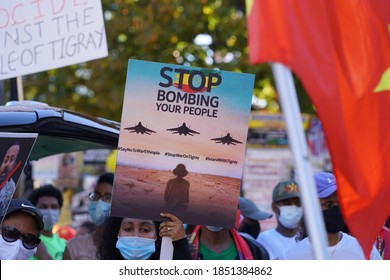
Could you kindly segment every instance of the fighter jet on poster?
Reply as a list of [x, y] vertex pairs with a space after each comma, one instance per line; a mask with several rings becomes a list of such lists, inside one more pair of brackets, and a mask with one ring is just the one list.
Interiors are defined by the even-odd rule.
[[183, 123], [180, 127], [174, 128], [170, 128], [166, 130], [171, 131], [172, 131], [172, 134], [177, 134], [187, 136], [187, 135], [194, 136], [194, 134], [200, 134], [199, 132], [192, 130], [189, 128], [187, 126], [185, 122], [183, 122]]
[[214, 143], [220, 143], [230, 145], [230, 144], [232, 145], [241, 144], [243, 143], [235, 139], [230, 136], [230, 133], [227, 133], [227, 135], [223, 137], [217, 138], [210, 139], [216, 142]]
[[130, 133], [134, 133], [140, 134], [138, 133], [150, 135], [152, 133], [156, 133], [156, 132], [143, 126], [141, 122], [139, 122], [138, 125], [131, 127], [124, 128], [125, 130], [129, 130]]

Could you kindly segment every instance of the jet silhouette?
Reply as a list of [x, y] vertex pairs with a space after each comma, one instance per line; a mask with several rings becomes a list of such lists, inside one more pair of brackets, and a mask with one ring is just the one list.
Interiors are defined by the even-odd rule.
[[134, 133], [134, 132], [138, 134], [140, 133], [142, 134], [146, 134], [150, 135], [152, 133], [156, 133], [156, 132], [143, 126], [141, 122], [139, 122], [138, 125], [131, 127], [124, 128], [125, 130], [129, 130], [130, 133]]
[[220, 143], [230, 145], [230, 144], [232, 145], [241, 144], [243, 143], [235, 139], [233, 139], [230, 135], [230, 133], [227, 133], [227, 135], [223, 137], [219, 138], [216, 138], [210, 139], [215, 141], [215, 143]]
[[180, 127], [167, 129], [168, 131], [172, 131], [172, 134], [177, 134], [182, 135], [188, 136], [186, 135], [194, 136], [194, 134], [200, 134], [199, 132], [192, 130], [187, 127], [185, 122], [183, 122], [183, 123]]

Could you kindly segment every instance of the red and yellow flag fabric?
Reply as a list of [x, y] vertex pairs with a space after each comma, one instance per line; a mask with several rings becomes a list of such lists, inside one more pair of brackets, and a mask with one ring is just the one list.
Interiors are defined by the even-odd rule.
[[338, 195], [344, 217], [351, 232], [359, 241], [367, 258], [375, 240], [377, 234], [390, 212], [390, 0], [265, 0], [257, 1], [247, 1], [249, 50], [251, 65], [266, 62], [281, 62], [291, 69], [301, 80], [307, 92], [316, 108], [324, 129], [338, 186]]

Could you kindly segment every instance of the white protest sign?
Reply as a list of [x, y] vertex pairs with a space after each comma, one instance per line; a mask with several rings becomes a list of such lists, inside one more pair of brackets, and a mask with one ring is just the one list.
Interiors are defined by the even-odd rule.
[[108, 55], [106, 38], [101, 1], [97, 0], [16, 0], [14, 1], [0, 1], [0, 80], [66, 66], [104, 57]]

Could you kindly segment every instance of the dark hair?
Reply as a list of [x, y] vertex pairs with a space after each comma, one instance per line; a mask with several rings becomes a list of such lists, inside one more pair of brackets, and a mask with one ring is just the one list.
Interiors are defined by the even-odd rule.
[[87, 229], [87, 233], [88, 231], [89, 233], [94, 231], [95, 229], [95, 224], [93, 222], [89, 221], [83, 221], [79, 226], [80, 228], [83, 227]]
[[[120, 252], [116, 247], [116, 243], [118, 239], [118, 235], [121, 223], [124, 218], [122, 217], [113, 217], [111, 216], [107, 218], [102, 226], [102, 230], [101, 232], [102, 236], [100, 244], [97, 247], [98, 251], [97, 253], [98, 259], [105, 260], [124, 260]], [[156, 242], [156, 251], [152, 254], [150, 259], [154, 260], [158, 260], [160, 255], [160, 250], [161, 238], [159, 235], [159, 226], [161, 222], [156, 222], [155, 220], [154, 225], [155, 223], [157, 237]]]
[[296, 242], [302, 241], [302, 240], [308, 236], [307, 228], [306, 228], [304, 219], [301, 219], [298, 226], [298, 230], [295, 238]]
[[[390, 229], [390, 215], [385, 222], [385, 224], [384, 225], [388, 228]], [[389, 246], [390, 248], [390, 245]]]
[[97, 184], [102, 183], [107, 183], [113, 185], [114, 178], [114, 174], [112, 173], [103, 173], [105, 174], [100, 175], [98, 180], [97, 183]]
[[58, 188], [51, 184], [47, 184], [40, 187], [32, 191], [28, 197], [28, 200], [35, 206], [36, 206], [39, 198], [45, 196], [55, 197], [57, 200], [60, 208], [62, 207], [63, 203], [63, 197], [62, 193]]

